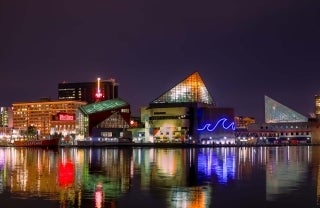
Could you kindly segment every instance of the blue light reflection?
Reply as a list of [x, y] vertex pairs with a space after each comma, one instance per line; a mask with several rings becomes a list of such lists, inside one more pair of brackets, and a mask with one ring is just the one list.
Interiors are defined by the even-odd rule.
[[198, 174], [202, 176], [205, 180], [210, 178], [212, 177], [216, 177], [219, 183], [225, 184], [229, 181], [235, 179], [236, 173], [236, 161], [235, 152], [229, 149], [222, 149], [221, 152], [217, 153], [217, 152], [211, 150], [202, 152], [199, 152], [198, 159]]

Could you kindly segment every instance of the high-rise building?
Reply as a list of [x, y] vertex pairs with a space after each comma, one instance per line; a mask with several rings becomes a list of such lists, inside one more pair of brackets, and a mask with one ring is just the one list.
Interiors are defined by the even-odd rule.
[[316, 118], [318, 118], [319, 120], [320, 116], [320, 95], [315, 95], [315, 114]]
[[19, 131], [24, 132], [28, 129], [29, 126], [33, 126], [38, 130], [38, 135], [45, 136], [52, 135], [56, 133], [60, 134], [67, 135], [75, 134], [76, 130], [76, 112], [80, 106], [86, 105], [86, 102], [80, 101], [52, 101], [47, 99], [38, 101], [26, 102], [13, 103], [13, 121], [14, 129], [18, 129]]
[[10, 138], [11, 134], [12, 136], [13, 117], [12, 112], [12, 108], [10, 107], [0, 107], [0, 140], [2, 140], [4, 138]]
[[12, 127], [13, 118], [12, 115], [12, 111], [11, 107], [0, 107], [0, 127]]
[[61, 100], [67, 100], [86, 101], [88, 104], [96, 102], [101, 101], [118, 98], [118, 85], [115, 81], [114, 79], [104, 80], [99, 79], [98, 77], [96, 82], [85, 82], [69, 83], [65, 82], [61, 83], [58, 84], [58, 99]]

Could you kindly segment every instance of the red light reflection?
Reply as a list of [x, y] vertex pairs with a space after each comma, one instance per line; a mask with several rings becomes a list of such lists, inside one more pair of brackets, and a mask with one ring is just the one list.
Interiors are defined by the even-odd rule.
[[65, 187], [72, 186], [72, 185], [74, 182], [74, 164], [72, 161], [68, 161], [66, 162], [59, 162], [58, 173], [59, 186], [61, 187]]
[[95, 208], [101, 208], [103, 204], [103, 188], [101, 183], [99, 183], [96, 185], [96, 189], [94, 194], [95, 200]]

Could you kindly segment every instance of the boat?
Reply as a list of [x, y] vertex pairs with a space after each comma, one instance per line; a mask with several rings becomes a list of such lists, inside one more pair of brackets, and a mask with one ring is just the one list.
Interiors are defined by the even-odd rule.
[[60, 139], [58, 138], [51, 138], [51, 139], [33, 140], [14, 140], [11, 144], [11, 146], [18, 147], [58, 147]]

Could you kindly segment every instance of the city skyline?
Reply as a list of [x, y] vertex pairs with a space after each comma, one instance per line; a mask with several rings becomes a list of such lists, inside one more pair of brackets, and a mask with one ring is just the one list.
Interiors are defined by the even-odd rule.
[[141, 0], [133, 2], [109, 2], [91, 1], [89, 5], [84, 1], [44, 1], [37, 0], [18, 3], [11, 1], [0, 0], [0, 25], [3, 32], [0, 33], [0, 66], [1, 70], [0, 81], [1, 94], [0, 99], [0, 106], [9, 106], [14, 102], [37, 100], [42, 97], [50, 97], [55, 100], [58, 96], [58, 83], [95, 81], [98, 76], [104, 79], [114, 78], [119, 85], [119, 97], [129, 102], [134, 115], [139, 115], [139, 108], [147, 105], [158, 96], [195, 71], [198, 71], [218, 107], [233, 107], [237, 116], [252, 116], [261, 122], [264, 118], [264, 94], [306, 116], [314, 112], [314, 95], [320, 93], [320, 87], [318, 83], [320, 60], [319, 62], [320, 30], [318, 26], [320, 15], [318, 10], [320, 2], [304, 1], [257, 1], [250, 0], [245, 3], [232, 0], [225, 2], [202, 1], [195, 3], [191, 1], [170, 1], [153, 2]]

